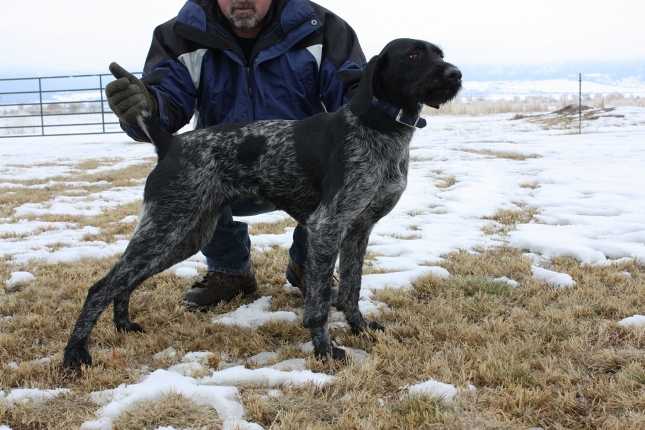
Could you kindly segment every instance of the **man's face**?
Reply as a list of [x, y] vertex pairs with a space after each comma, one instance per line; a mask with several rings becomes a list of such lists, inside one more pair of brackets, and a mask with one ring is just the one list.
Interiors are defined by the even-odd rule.
[[250, 30], [257, 29], [262, 23], [271, 5], [272, 0], [217, 0], [221, 11], [224, 15], [231, 23], [236, 30]]

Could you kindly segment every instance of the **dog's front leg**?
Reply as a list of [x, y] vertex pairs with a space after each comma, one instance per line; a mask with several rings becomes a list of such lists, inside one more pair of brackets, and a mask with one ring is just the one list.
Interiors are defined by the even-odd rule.
[[382, 325], [373, 321], [366, 321], [360, 311], [358, 305], [360, 294], [362, 270], [370, 233], [374, 224], [370, 219], [357, 219], [348, 230], [343, 239], [340, 250], [340, 283], [339, 296], [336, 305], [337, 309], [343, 311], [353, 333], [357, 334], [369, 329], [376, 330], [385, 330]]
[[315, 355], [319, 358], [326, 358], [330, 357], [336, 360], [342, 360], [346, 357], [344, 350], [333, 346], [326, 326], [331, 300], [331, 287], [330, 282], [338, 252], [340, 233], [337, 223], [333, 221], [332, 216], [322, 220], [308, 225], [307, 253], [305, 268], [305, 282], [306, 290], [304, 312], [304, 326], [310, 329]]

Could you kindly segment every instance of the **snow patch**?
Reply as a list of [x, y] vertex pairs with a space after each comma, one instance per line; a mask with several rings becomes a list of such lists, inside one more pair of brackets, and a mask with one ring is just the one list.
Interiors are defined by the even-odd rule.
[[265, 296], [248, 305], [243, 305], [235, 311], [218, 316], [212, 319], [212, 323], [249, 328], [256, 328], [273, 321], [294, 322], [298, 321], [298, 316], [294, 312], [286, 311], [280, 311], [274, 312], [270, 311], [272, 298], [269, 296]]
[[177, 358], [178, 354], [176, 350], [172, 347], [169, 347], [164, 350], [154, 354], [152, 358], [157, 361], [169, 360], [173, 360]]
[[[244, 409], [239, 400], [239, 393], [237, 388], [228, 386], [211, 386], [206, 382], [165, 370], [157, 370], [144, 378], [140, 383], [128, 385], [123, 384], [113, 390], [103, 391], [91, 398], [101, 400], [104, 405], [97, 413], [97, 419], [82, 424], [81, 430], [96, 430], [111, 429], [113, 421], [119, 417], [123, 412], [132, 408], [139, 402], [152, 402], [158, 400], [164, 395], [177, 394], [184, 396], [197, 404], [213, 408], [224, 421], [225, 428], [234, 428], [234, 424], [253, 425], [243, 420]], [[248, 428], [261, 428], [256, 425]]]
[[458, 393], [457, 388], [453, 385], [440, 382], [433, 379], [431, 379], [424, 382], [409, 387], [409, 393], [413, 395], [425, 395], [438, 398], [447, 401], [452, 401]]
[[34, 216], [51, 215], [95, 216], [97, 216], [108, 210], [113, 209], [119, 206], [135, 202], [142, 199], [143, 191], [143, 186], [136, 186], [132, 187], [118, 187], [84, 196], [58, 196], [48, 202], [40, 203], [27, 203], [17, 207], [14, 211], [16, 216], [36, 215]]
[[634, 316], [626, 318], [618, 322], [619, 325], [624, 327], [641, 328], [645, 328], [645, 315], [634, 315]]
[[560, 288], [566, 288], [575, 286], [576, 283], [570, 275], [549, 270], [541, 268], [536, 266], [532, 266], [532, 270], [533, 278], [538, 281], [545, 283], [553, 287]]
[[318, 386], [323, 386], [333, 382], [334, 377], [326, 374], [316, 373], [306, 370], [283, 371], [271, 368], [248, 369], [242, 366], [238, 366], [214, 372], [211, 376], [201, 379], [205, 383], [221, 385], [252, 386], [268, 387], [270, 388], [286, 386], [300, 386], [310, 384]]
[[35, 276], [28, 272], [13, 272], [10, 278], [5, 282], [7, 291], [11, 292], [15, 291], [21, 287], [25, 286], [31, 283], [35, 280]]
[[520, 284], [516, 281], [507, 277], [503, 276], [505, 277], [500, 277], [493, 279], [493, 282], [502, 283], [507, 285], [513, 288], [517, 288]]
[[126, 224], [134, 224], [138, 223], [139, 219], [140, 218], [136, 215], [129, 215], [120, 220], [119, 223]]
[[6, 394], [0, 391], [0, 400], [11, 406], [17, 403], [24, 403], [29, 402], [42, 403], [64, 394], [70, 393], [70, 389], [64, 389], [61, 388], [57, 389], [12, 389]]

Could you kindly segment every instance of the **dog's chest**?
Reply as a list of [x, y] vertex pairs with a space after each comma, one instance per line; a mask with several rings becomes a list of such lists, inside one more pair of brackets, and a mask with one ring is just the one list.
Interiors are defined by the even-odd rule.
[[393, 151], [386, 157], [380, 160], [381, 162], [375, 164], [379, 166], [376, 170], [377, 178], [369, 196], [365, 196], [369, 202], [370, 212], [374, 214], [376, 218], [380, 218], [390, 212], [399, 200], [406, 188], [409, 159], [409, 150], [407, 145], [403, 144], [398, 151]]
[[381, 184], [378, 191], [382, 198], [388, 205], [391, 200], [397, 202], [407, 187], [407, 181], [408, 165], [409, 159], [407, 150], [403, 153], [402, 153], [400, 158], [392, 160], [386, 167]]

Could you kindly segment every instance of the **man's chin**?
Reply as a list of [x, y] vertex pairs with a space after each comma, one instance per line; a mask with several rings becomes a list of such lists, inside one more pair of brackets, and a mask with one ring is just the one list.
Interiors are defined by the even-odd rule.
[[259, 24], [259, 20], [254, 16], [246, 17], [247, 16], [241, 17], [234, 16], [232, 22], [234, 28], [245, 31], [252, 30], [258, 28]]

